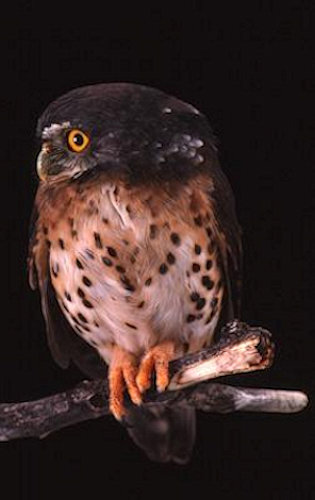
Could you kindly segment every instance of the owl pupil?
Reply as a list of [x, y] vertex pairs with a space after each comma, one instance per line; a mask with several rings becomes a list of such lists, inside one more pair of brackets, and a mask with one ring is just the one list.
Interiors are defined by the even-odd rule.
[[76, 134], [73, 139], [74, 143], [79, 146], [82, 146], [84, 142], [84, 140], [81, 134]]

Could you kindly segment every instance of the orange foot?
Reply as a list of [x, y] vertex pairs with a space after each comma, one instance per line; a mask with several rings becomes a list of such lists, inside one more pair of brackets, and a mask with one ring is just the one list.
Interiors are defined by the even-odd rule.
[[118, 346], [114, 346], [109, 371], [109, 402], [110, 410], [117, 420], [121, 420], [126, 413], [124, 406], [124, 391], [126, 387], [131, 399], [136, 405], [140, 405], [142, 400], [141, 394], [136, 383], [137, 366], [137, 362], [134, 356]]
[[151, 349], [146, 353], [141, 362], [136, 379], [137, 386], [142, 393], [148, 389], [151, 385], [151, 379], [154, 368], [156, 375], [156, 382], [157, 390], [160, 392], [164, 391], [167, 387], [169, 383], [169, 376], [168, 367], [169, 363], [174, 357], [175, 349], [175, 345], [173, 341], [164, 341]]

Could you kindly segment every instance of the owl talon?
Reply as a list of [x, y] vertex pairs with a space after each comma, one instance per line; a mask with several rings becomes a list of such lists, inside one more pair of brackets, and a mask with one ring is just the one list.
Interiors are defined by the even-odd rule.
[[141, 393], [145, 392], [146, 390], [150, 388], [153, 371], [154, 369], [156, 374], [156, 387], [159, 392], [163, 392], [167, 387], [169, 383], [169, 379], [168, 366], [170, 361], [174, 358], [175, 348], [174, 342], [170, 341], [165, 341], [152, 348], [143, 358], [141, 362], [136, 380], [137, 385]]
[[116, 346], [113, 353], [109, 371], [109, 391], [110, 389], [109, 404], [110, 410], [116, 419], [120, 421], [124, 419], [126, 414], [126, 410], [124, 406], [124, 392], [126, 387], [133, 404], [140, 405], [142, 400], [141, 394], [136, 383], [137, 366], [136, 361], [134, 356], [120, 348]]

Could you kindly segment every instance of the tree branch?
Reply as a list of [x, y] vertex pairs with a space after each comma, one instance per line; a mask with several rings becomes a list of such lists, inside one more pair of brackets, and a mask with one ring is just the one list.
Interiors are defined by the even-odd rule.
[[[308, 403], [307, 396], [301, 392], [264, 389], [240, 388], [208, 381], [222, 376], [264, 369], [272, 364], [274, 350], [270, 333], [262, 328], [252, 327], [235, 320], [222, 329], [219, 342], [213, 346], [196, 353], [185, 356], [170, 363], [170, 383], [167, 391], [161, 394], [152, 390], [148, 392], [144, 400], [143, 405], [153, 405], [157, 403], [172, 405], [182, 403], [207, 412], [225, 413], [236, 411], [277, 412], [291, 413], [302, 410]], [[35, 401], [18, 403], [0, 404], [0, 441], [26, 437], [43, 437], [52, 432], [85, 420], [97, 418], [109, 414], [107, 380], [96, 380], [92, 381], [84, 381], [70, 390]], [[126, 400], [126, 405], [132, 404]]]

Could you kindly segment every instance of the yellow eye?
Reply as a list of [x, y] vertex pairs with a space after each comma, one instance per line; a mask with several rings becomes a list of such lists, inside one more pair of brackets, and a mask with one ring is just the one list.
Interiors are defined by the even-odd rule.
[[69, 149], [74, 152], [79, 153], [84, 151], [87, 147], [89, 145], [90, 141], [89, 137], [82, 131], [78, 129], [73, 129], [68, 133], [67, 137], [67, 141]]

